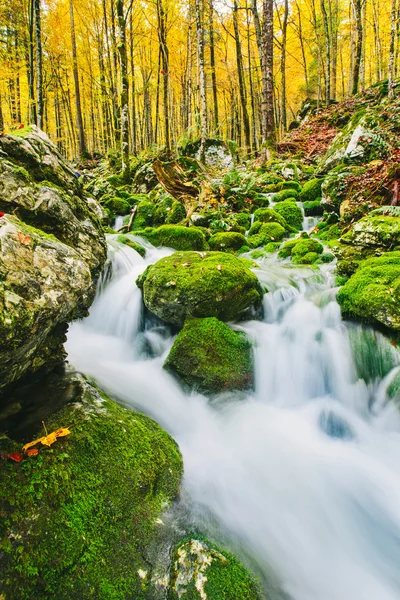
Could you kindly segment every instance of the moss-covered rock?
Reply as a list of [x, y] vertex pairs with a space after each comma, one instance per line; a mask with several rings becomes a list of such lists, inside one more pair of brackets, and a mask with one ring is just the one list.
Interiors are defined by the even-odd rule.
[[[145, 550], [155, 536], [156, 521], [162, 510], [178, 493], [182, 472], [182, 459], [177, 445], [156, 423], [146, 416], [123, 408], [92, 387], [78, 375], [69, 376], [64, 392], [58, 388], [54, 403], [62, 392], [70, 402], [45, 419], [49, 431], [68, 426], [72, 434], [58, 439], [51, 447], [38, 446], [38, 456], [24, 458], [21, 464], [10, 461], [0, 461], [0, 560], [1, 568], [0, 595], [4, 598], [27, 600], [42, 598], [66, 600], [73, 598], [96, 598], [104, 600], [127, 599], [143, 600], [148, 597], [148, 589], [152, 573], [152, 562]], [[23, 443], [43, 434], [39, 427], [34, 435], [16, 437], [17, 441], [3, 436], [0, 442], [1, 450], [7, 452], [20, 451]]]
[[289, 199], [285, 201], [281, 202], [275, 206], [275, 211], [282, 217], [283, 217], [287, 224], [296, 229], [296, 230], [300, 230], [302, 228], [303, 218], [303, 214], [301, 209], [295, 202], [291, 202]]
[[369, 247], [381, 247], [390, 250], [400, 246], [400, 217], [382, 216], [367, 216], [356, 222], [348, 232], [342, 236], [342, 241], [360, 246]]
[[207, 541], [196, 539], [189, 539], [182, 542], [176, 546], [173, 554], [171, 572], [171, 587], [167, 600], [178, 600], [182, 597], [186, 600], [260, 600], [264, 598], [259, 582], [249, 572], [235, 557]]
[[187, 386], [207, 394], [225, 391], [249, 389], [253, 386], [253, 371], [252, 348], [251, 343], [245, 334], [235, 332], [215, 317], [200, 319], [188, 319], [178, 335], [164, 364], [164, 368], [176, 375]]
[[343, 165], [339, 165], [335, 168], [331, 170], [323, 180], [321, 190], [319, 195], [322, 197], [321, 203], [324, 209], [329, 212], [333, 212], [339, 215], [341, 203], [346, 199], [349, 186], [349, 182], [352, 176], [361, 174], [366, 171], [364, 168], [355, 166]]
[[250, 235], [247, 239], [249, 246], [255, 248], [264, 245], [268, 244], [270, 242], [275, 242], [283, 240], [287, 230], [283, 227], [279, 223], [271, 222], [269, 223], [265, 223], [260, 226], [256, 234]]
[[164, 225], [155, 229], [151, 228], [135, 231], [136, 235], [147, 238], [154, 246], [161, 246], [173, 248], [177, 250], [204, 250], [206, 247], [206, 240], [201, 228], [195, 227], [187, 227], [176, 225]]
[[324, 210], [322, 205], [321, 204], [321, 200], [319, 197], [319, 199], [312, 201], [305, 201], [303, 204], [303, 208], [305, 216], [322, 216]]
[[301, 237], [287, 241], [281, 249], [280, 249], [278, 254], [279, 258], [288, 258], [291, 256], [294, 264], [313, 264], [319, 259], [322, 254], [324, 249], [321, 243], [314, 239], [306, 237]]
[[178, 252], [170, 256], [163, 258], [155, 264], [149, 267], [138, 280], [138, 285], [143, 291], [144, 302], [149, 310], [168, 323], [182, 325], [187, 317], [210, 317], [214, 316], [223, 321], [228, 321], [240, 318], [250, 310], [255, 311], [261, 309], [262, 293], [257, 277], [236, 257], [228, 253], [212, 252]]
[[321, 197], [322, 194], [321, 189], [323, 180], [321, 179], [315, 178], [308, 181], [304, 184], [299, 196], [299, 199], [303, 202], [309, 202], [314, 201]]
[[154, 223], [156, 211], [156, 206], [152, 202], [148, 201], [143, 201], [138, 204], [135, 216], [132, 225], [131, 230], [134, 231], [147, 227], [151, 227]]
[[247, 244], [246, 237], [242, 234], [234, 232], [228, 232], [224, 233], [222, 232], [212, 236], [209, 240], [209, 245], [212, 250], [225, 251], [237, 251]]
[[331, 244], [331, 249], [338, 261], [337, 266], [337, 273], [346, 277], [349, 277], [354, 274], [362, 262], [376, 254], [376, 250], [372, 248], [367, 248], [362, 246], [358, 246], [350, 244], [344, 244], [338, 241]]
[[285, 189], [281, 191], [280, 191], [274, 195], [273, 200], [273, 201], [277, 203], [281, 202], [285, 200], [292, 199], [294, 202], [298, 200], [299, 196], [299, 193], [294, 189]]
[[[278, 223], [284, 227], [286, 226], [286, 222], [279, 212], [275, 210], [267, 208], [261, 208], [256, 210], [254, 214], [254, 218], [255, 222], [253, 225], [257, 222], [263, 223], [274, 222]], [[249, 232], [250, 234], [254, 233], [258, 233], [258, 229], [256, 232], [252, 227]]]
[[369, 259], [360, 264], [357, 270], [339, 291], [337, 298], [344, 314], [351, 317], [383, 325], [396, 331], [400, 330], [400, 308], [398, 300], [400, 291], [400, 252], [390, 252], [376, 258]]
[[116, 238], [118, 242], [130, 247], [131, 248], [137, 252], [143, 257], [145, 257], [146, 253], [146, 249], [140, 244], [133, 240], [130, 236], [124, 235], [120, 235]]
[[166, 218], [166, 224], [176, 224], [182, 222], [186, 217], [186, 211], [184, 205], [180, 202], [175, 200], [172, 205], [170, 210]]
[[104, 204], [105, 208], [109, 209], [113, 214], [118, 215], [127, 215], [130, 209], [130, 205], [128, 201], [122, 198], [117, 197], [113, 197], [106, 200]]
[[[98, 206], [95, 200], [88, 200], [77, 183], [71, 168], [61, 157], [55, 147], [43, 133], [33, 128], [26, 138], [0, 137], [0, 211], [6, 214], [0, 218], [0, 395], [8, 385], [13, 385], [24, 376], [51, 369], [66, 358], [63, 346], [68, 322], [86, 315], [94, 295], [95, 281], [106, 259], [106, 244], [101, 222], [96, 213]], [[43, 181], [44, 172], [48, 180]]]

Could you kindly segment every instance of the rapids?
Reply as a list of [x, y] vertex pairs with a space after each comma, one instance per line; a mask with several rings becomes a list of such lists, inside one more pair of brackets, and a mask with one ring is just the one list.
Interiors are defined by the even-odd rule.
[[206, 510], [260, 570], [275, 572], [287, 597], [296, 600], [399, 600], [400, 592], [400, 417], [384, 392], [390, 373], [384, 379], [378, 368], [367, 383], [357, 375], [357, 358], [369, 351], [370, 364], [377, 365], [382, 355], [388, 356], [394, 367], [399, 364], [398, 353], [383, 335], [364, 329], [359, 325], [342, 323], [333, 285], [332, 266], [325, 265], [319, 270], [295, 267], [272, 257], [261, 262], [257, 275], [269, 291], [264, 300], [264, 321], [243, 322], [233, 327], [248, 334], [254, 342], [256, 389], [252, 395], [228, 394], [211, 401], [197, 394], [187, 395], [161, 366], [174, 340], [169, 328], [144, 315], [141, 294], [134, 282], [146, 266], [173, 251], [153, 248], [147, 242], [147, 256], [144, 260], [134, 250], [118, 244], [112, 235], [109, 239], [109, 263], [104, 272], [89, 318], [71, 325], [66, 347], [73, 366], [95, 379], [101, 387], [126, 404], [153, 417], [175, 438], [183, 454], [185, 469], [183, 489], [200, 515]]

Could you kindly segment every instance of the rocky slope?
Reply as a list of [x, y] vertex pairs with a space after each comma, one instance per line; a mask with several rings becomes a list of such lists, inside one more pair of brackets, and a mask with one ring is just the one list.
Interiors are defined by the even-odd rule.
[[22, 378], [40, 371], [48, 371], [65, 359], [63, 344], [68, 323], [75, 318], [85, 316], [94, 296], [95, 283], [106, 257], [106, 244], [100, 221], [101, 209], [94, 200], [87, 199], [72, 169], [62, 158], [56, 148], [42, 132], [34, 128], [20, 137], [4, 135], [0, 137], [0, 354], [0, 395]]

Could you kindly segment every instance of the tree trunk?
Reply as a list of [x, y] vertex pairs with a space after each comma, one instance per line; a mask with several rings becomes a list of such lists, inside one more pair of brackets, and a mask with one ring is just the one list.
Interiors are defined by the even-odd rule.
[[233, 21], [235, 37], [236, 54], [239, 86], [239, 92], [242, 112], [245, 140], [245, 153], [247, 155], [251, 148], [250, 126], [247, 108], [247, 97], [245, 84], [242, 54], [238, 22], [238, 7], [237, 0], [234, 0], [233, 9]]
[[323, 21], [324, 32], [325, 40], [325, 99], [326, 105], [329, 105], [331, 97], [331, 47], [330, 30], [327, 11], [326, 9], [325, 0], [320, 0], [321, 10]]
[[205, 71], [204, 48], [204, 34], [202, 14], [203, 12], [203, 4], [202, 0], [195, 0], [196, 26], [199, 66], [200, 103], [201, 103], [200, 115], [201, 127], [200, 152], [200, 160], [204, 165], [205, 161], [206, 140], [207, 134], [207, 107], [206, 88]]
[[391, 13], [391, 30], [390, 41], [389, 58], [388, 81], [388, 94], [390, 98], [393, 97], [394, 91], [395, 64], [395, 43], [397, 24], [397, 0], [392, 0]]
[[262, 46], [262, 116], [263, 130], [262, 135], [263, 149], [261, 158], [264, 163], [270, 159], [275, 143], [274, 104], [273, 75], [273, 45], [274, 41], [273, 26], [273, 0], [263, 0]]
[[33, 0], [34, 4], [35, 37], [36, 39], [36, 80], [37, 102], [37, 125], [41, 130], [43, 126], [44, 105], [43, 94], [43, 77], [42, 54], [41, 24], [41, 13], [40, 0]]
[[170, 152], [170, 117], [169, 110], [170, 112], [169, 103], [169, 53], [166, 36], [167, 36], [166, 17], [162, 2], [162, 0], [157, 0], [158, 28], [158, 32], [161, 56], [162, 61], [163, 89], [164, 126], [165, 143], [166, 151]]
[[129, 93], [128, 70], [128, 63], [126, 43], [126, 22], [124, 12], [124, 5], [123, 0], [117, 0], [115, 5], [119, 35], [119, 40], [118, 47], [120, 59], [120, 75], [121, 79], [120, 100], [120, 110], [121, 118], [120, 122], [121, 134], [121, 175], [123, 180], [128, 183], [130, 177], [129, 156]]
[[363, 37], [362, 18], [362, 0], [353, 0], [354, 4], [354, 12], [356, 24], [356, 31], [355, 52], [353, 69], [352, 78], [352, 93], [353, 95], [357, 94], [359, 86], [360, 72], [361, 61], [362, 53]]
[[287, 101], [286, 96], [286, 49], [287, 35], [288, 13], [289, 9], [288, 0], [284, 0], [284, 12], [282, 26], [282, 38], [281, 61], [281, 74], [282, 96], [281, 119], [282, 127], [283, 131], [286, 131], [287, 125], [287, 109], [286, 105]]
[[75, 90], [76, 118], [77, 122], [79, 145], [79, 150], [80, 156], [85, 156], [87, 152], [86, 145], [83, 121], [81, 106], [81, 99], [78, 67], [76, 42], [74, 18], [73, 5], [72, 0], [70, 0], [69, 3], [70, 16], [71, 38], [72, 48], [73, 70]]
[[215, 60], [214, 32], [213, 17], [214, 8], [213, 7], [213, 0], [209, 0], [209, 22], [210, 56], [210, 63], [212, 86], [213, 98], [214, 120], [214, 129], [217, 134], [219, 127], [218, 102], [216, 77]]

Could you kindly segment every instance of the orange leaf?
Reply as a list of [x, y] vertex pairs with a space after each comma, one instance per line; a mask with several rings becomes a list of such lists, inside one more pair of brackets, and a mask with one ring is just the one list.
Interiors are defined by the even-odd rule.
[[54, 432], [57, 438], [59, 437], [63, 437], [68, 435], [71, 433], [69, 429], [67, 428], [59, 428]]
[[32, 448], [27, 450], [27, 455], [30, 456], [34, 456], [38, 455], [39, 451], [38, 449]]
[[46, 446], [50, 446], [56, 441], [58, 437], [62, 437], [71, 434], [70, 430], [67, 428], [59, 428], [59, 429], [47, 435], [37, 439], [23, 446], [23, 451], [26, 452], [30, 448], [40, 443]]
[[23, 455], [20, 453], [11, 453], [7, 455], [7, 459], [8, 458], [14, 461], [19, 463], [20, 462], [23, 460]]
[[30, 236], [25, 235], [21, 232], [18, 232], [18, 237], [20, 242], [24, 245], [29, 246], [30, 244], [31, 239]]

